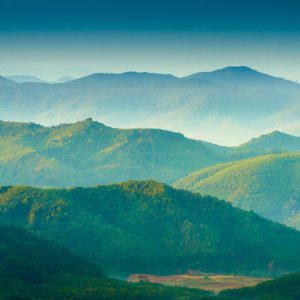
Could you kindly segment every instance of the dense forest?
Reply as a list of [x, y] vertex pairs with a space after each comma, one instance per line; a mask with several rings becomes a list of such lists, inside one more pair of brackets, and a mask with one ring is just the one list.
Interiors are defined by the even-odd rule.
[[206, 299], [211, 293], [198, 290], [179, 288], [175, 288], [146, 283], [133, 284], [113, 279], [106, 278], [101, 275], [99, 267], [83, 260], [66, 249], [53, 242], [45, 240], [32, 234], [27, 232], [23, 229], [9, 226], [0, 225], [0, 299], [6, 300], [11, 299], [84, 299], [148, 299]]
[[0, 222], [21, 226], [35, 233], [56, 241], [69, 248], [79, 255], [100, 264], [104, 274], [125, 275], [132, 273], [147, 273], [166, 274], [183, 273], [189, 269], [214, 272], [267, 275], [275, 275], [290, 271], [297, 271], [300, 267], [300, 233], [296, 231], [262, 218], [251, 212], [245, 212], [215, 198], [174, 189], [164, 184], [151, 181], [130, 181], [125, 183], [89, 188], [55, 189], [41, 189], [26, 187], [3, 187], [0, 191]]
[[229, 290], [221, 292], [221, 296], [231, 299], [246, 300], [296, 300], [300, 299], [300, 273], [292, 273], [271, 281], [264, 282], [254, 287], [249, 288], [245, 288], [237, 290]]

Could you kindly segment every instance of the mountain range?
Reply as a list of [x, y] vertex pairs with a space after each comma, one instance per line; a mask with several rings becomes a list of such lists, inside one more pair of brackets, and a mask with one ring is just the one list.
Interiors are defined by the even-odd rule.
[[38, 77], [30, 75], [13, 75], [9, 76], [6, 76], [6, 78], [11, 80], [17, 83], [24, 83], [28, 82], [35, 83], [45, 83], [46, 81]]
[[159, 128], [182, 132], [190, 137], [212, 141], [221, 144], [238, 144], [263, 133], [279, 130], [300, 135], [300, 124], [297, 117], [300, 109], [299, 103], [300, 85], [294, 82], [261, 73], [247, 67], [228, 67], [224, 69], [211, 72], [203, 72], [180, 78], [171, 75], [129, 72], [120, 74], [103, 74], [99, 73], [63, 83], [56, 84], [40, 83], [26, 83], [18, 84], [2, 77], [0, 81], [0, 119], [4, 120], [42, 123], [46, 125], [53, 125], [65, 122], [74, 122], [91, 117], [112, 126], [122, 128], [136, 127]]
[[65, 77], [51, 83], [34, 76], [0, 76], [0, 134], [0, 298], [53, 299], [203, 299], [299, 300], [299, 273], [295, 273], [261, 284], [256, 287], [224, 292], [216, 296], [208, 292], [160, 286], [147, 283], [133, 284], [105, 277], [127, 278], [129, 274], [153, 274], [162, 275], [196, 273], [236, 274], [272, 277], [300, 270], [300, 188], [300, 138], [299, 105], [300, 87], [298, 83], [264, 74], [247, 67], [228, 67], [217, 71], [196, 73], [182, 78], [167, 74], [127, 72], [120, 74], [94, 74], [78, 79]]
[[7, 185], [13, 184], [55, 187], [78, 186], [90, 186], [101, 183], [110, 183], [123, 181], [131, 179], [151, 179], [171, 183], [197, 170], [220, 163], [254, 157], [265, 154], [290, 152], [300, 150], [299, 140], [300, 138], [277, 132], [262, 136], [238, 147], [225, 147], [201, 141], [189, 139], [178, 133], [163, 130], [151, 129], [117, 129], [106, 126], [91, 119], [87, 119], [73, 124], [62, 124], [57, 126], [47, 127], [32, 123], [17, 123], [0, 121], [0, 185]]
[[145, 179], [150, 178], [170, 182], [181, 177], [198, 168], [210, 165], [216, 162], [222, 161], [221, 155], [215, 153], [200, 142], [185, 138], [182, 134], [160, 130], [135, 129], [121, 130], [108, 127], [91, 119], [71, 124], [64, 124], [54, 127], [45, 127], [31, 123], [20, 123], [0, 122], [0, 171], [1, 177], [0, 181], [1, 185], [20, 184], [54, 187], [76, 185], [84, 186], [110, 182], [114, 182], [132, 179]]

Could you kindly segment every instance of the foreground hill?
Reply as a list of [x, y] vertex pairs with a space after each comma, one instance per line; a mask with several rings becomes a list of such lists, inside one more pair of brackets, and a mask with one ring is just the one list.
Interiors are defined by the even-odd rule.
[[49, 276], [61, 274], [90, 275], [95, 275], [99, 270], [98, 268], [84, 261], [63, 247], [54, 242], [45, 240], [32, 234], [21, 228], [0, 225], [0, 278], [13, 279], [19, 280], [30, 283], [40, 283], [46, 280]]
[[215, 72], [195, 74], [184, 78], [161, 74], [128, 72], [120, 74], [92, 74], [82, 78], [59, 84], [38, 83], [6, 84], [2, 84], [0, 79], [0, 106], [1, 118], [8, 118], [12, 121], [37, 122], [46, 125], [58, 124], [64, 122], [75, 122], [90, 117], [103, 122], [111, 126], [122, 128], [161, 128], [174, 131], [178, 131], [198, 139], [210, 140], [220, 144], [237, 144], [258, 135], [262, 132], [277, 130], [287, 131], [299, 135], [300, 131], [300, 124], [298, 120], [299, 107], [300, 84], [267, 75], [245, 67], [229, 67]]
[[300, 233], [294, 230], [264, 219], [251, 212], [245, 212], [217, 199], [174, 189], [166, 185], [149, 181], [131, 182], [90, 188], [56, 189], [39, 189], [27, 187], [7, 187], [0, 190], [0, 222], [8, 224], [12, 224], [24, 227], [33, 232], [54, 240], [70, 248], [79, 255], [100, 264], [105, 274], [125, 275], [133, 273], [169, 274], [184, 273], [189, 269], [211, 272], [235, 273], [271, 275], [300, 269]]
[[174, 185], [175, 187], [211, 195], [227, 200], [235, 206], [244, 209], [253, 211], [265, 217], [300, 229], [300, 188], [299, 184], [300, 178], [300, 153], [281, 154], [261, 156], [255, 158], [243, 160], [237, 162], [222, 164], [200, 170], [178, 181]]
[[82, 260], [64, 248], [55, 243], [37, 237], [25, 231], [24, 229], [0, 225], [0, 299], [125, 299], [200, 299], [209, 293], [201, 291], [191, 290], [180, 288], [171, 288], [143, 283], [141, 284], [130, 284], [116, 280], [105, 278], [97, 275], [99, 269]]
[[194, 170], [222, 161], [222, 155], [215, 153], [200, 142], [186, 138], [181, 134], [162, 130], [140, 129], [132, 129], [122, 130], [109, 127], [90, 119], [72, 124], [66, 124], [53, 127], [45, 127], [31, 123], [22, 123], [0, 122], [0, 185], [20, 184], [42, 186], [63, 186], [78, 185], [83, 186], [134, 179], [145, 179], [152, 178], [166, 182], [170, 182], [183, 176]]
[[300, 299], [300, 273], [292, 273], [276, 279], [271, 281], [265, 282], [254, 287], [249, 288], [245, 288], [237, 290], [230, 290], [222, 292], [221, 295], [229, 299], [248, 300], [296, 300]]

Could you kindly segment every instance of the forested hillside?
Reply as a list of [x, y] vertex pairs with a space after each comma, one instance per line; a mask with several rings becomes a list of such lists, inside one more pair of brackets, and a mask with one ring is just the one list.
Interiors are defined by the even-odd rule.
[[262, 283], [254, 287], [235, 290], [230, 290], [222, 292], [221, 291], [221, 295], [229, 299], [246, 300], [296, 300], [300, 299], [300, 273], [292, 273], [276, 279], [274, 280]]
[[299, 270], [300, 233], [296, 231], [264, 219], [251, 212], [244, 212], [218, 199], [207, 196], [202, 196], [188, 192], [174, 189], [164, 184], [151, 181], [131, 182], [90, 188], [56, 189], [41, 189], [26, 187], [7, 187], [0, 190], [0, 222], [8, 224], [12, 224], [24, 227], [33, 232], [54, 240], [70, 248], [79, 255], [97, 263], [102, 267], [104, 274], [126, 275], [132, 273], [144, 273], [165, 274], [184, 273], [189, 269], [212, 272], [270, 275]]
[[121, 130], [108, 127], [100, 123], [88, 119], [74, 124], [67, 124], [54, 127], [45, 127], [30, 123], [20, 123], [0, 122], [0, 181], [1, 185], [20, 184], [57, 187], [74, 185], [88, 186], [100, 183], [107, 183], [131, 179], [154, 179], [169, 182], [181, 177], [196, 169], [213, 164], [222, 160], [222, 156], [213, 152], [200, 142], [186, 138], [181, 134], [160, 130], [135, 129]]
[[265, 217], [299, 229], [300, 227], [300, 188], [299, 184], [300, 178], [300, 154], [299, 153], [282, 154], [261, 156], [236, 162], [216, 165], [212, 167], [206, 168], [192, 174], [178, 181], [174, 185], [175, 187], [189, 190], [195, 192], [212, 195], [228, 201], [234, 205], [240, 208], [253, 211]]
[[145, 283], [137, 284], [131, 284], [117, 280], [107, 278], [100, 276], [99, 268], [83, 260], [66, 249], [53, 242], [37, 237], [21, 228], [0, 225], [0, 299], [102, 299], [179, 299], [202, 299], [210, 293], [198, 290], [190, 290], [182, 288], [175, 288], [167, 287]]
[[263, 154], [293, 151], [300, 150], [299, 138], [283, 134], [272, 134], [260, 137], [238, 147], [224, 147], [201, 141], [189, 139], [178, 133], [156, 129], [117, 129], [106, 126], [91, 119], [86, 120], [72, 124], [64, 124], [52, 127], [45, 127], [32, 123], [24, 123], [0, 122], [0, 185], [28, 185], [50, 187], [91, 186], [98, 184], [112, 183], [134, 179], [151, 179], [170, 183], [200, 169], [223, 162], [258, 156]]

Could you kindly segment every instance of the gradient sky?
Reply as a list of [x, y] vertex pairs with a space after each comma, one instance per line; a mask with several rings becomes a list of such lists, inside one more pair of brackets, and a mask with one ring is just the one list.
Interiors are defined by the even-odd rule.
[[141, 1], [112, 0], [106, 1], [84, 0], [0, 0], [0, 75], [23, 74], [37, 75], [50, 80], [67, 75], [77, 77], [96, 72], [121, 72], [130, 70], [169, 73], [181, 76], [195, 72], [215, 69], [230, 65], [246, 65], [264, 72], [295, 80], [300, 82], [300, 1], [259, 0], [197, 0], [173, 1], [161, 0]]

